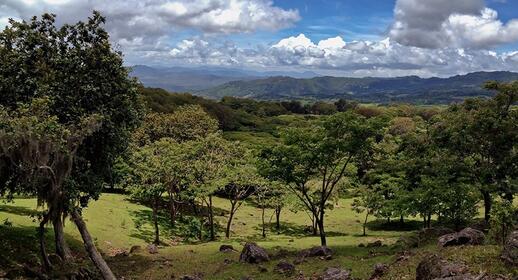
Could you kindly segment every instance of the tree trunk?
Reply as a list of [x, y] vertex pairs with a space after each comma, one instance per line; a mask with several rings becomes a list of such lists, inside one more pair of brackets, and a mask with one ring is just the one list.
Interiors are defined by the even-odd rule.
[[91, 237], [88, 231], [85, 223], [80, 214], [75, 210], [70, 214], [72, 214], [72, 218], [78, 229], [82, 237], [85, 247], [85, 248], [88, 253], [90, 258], [101, 273], [103, 277], [103, 279], [108, 280], [117, 280], [117, 279], [101, 255], [97, 250]]
[[404, 217], [402, 214], [400, 217], [400, 224], [403, 225], [404, 225]]
[[263, 206], [262, 211], [262, 237], [265, 238], [266, 238], [265, 216], [265, 209]]
[[432, 212], [428, 213], [427, 223], [427, 227], [430, 228], [431, 228], [431, 219], [432, 213], [430, 213]]
[[61, 213], [56, 215], [55, 215], [52, 220], [54, 232], [55, 242], [56, 253], [66, 262], [72, 260], [73, 258], [71, 251], [66, 242], [64, 235], [62, 215]]
[[321, 246], [327, 246], [326, 235], [324, 228], [324, 210], [323, 207], [320, 213], [320, 218], [317, 219], [317, 223], [318, 225], [321, 242]]
[[227, 223], [225, 235], [227, 239], [228, 238], [230, 237], [230, 233], [231, 227], [232, 222], [235, 210], [235, 203], [233, 202], [231, 202], [231, 208], [229, 216]]
[[367, 211], [364, 221], [363, 226], [363, 236], [366, 236], [366, 225], [368, 220], [369, 212]]
[[41, 222], [40, 221], [39, 229], [39, 233], [40, 251], [44, 266], [45, 271], [49, 272], [52, 268], [48, 256], [46, 249], [45, 240], [45, 226], [49, 219], [49, 215], [48, 213], [43, 216], [43, 218]]
[[209, 198], [209, 215], [210, 233], [210, 240], [213, 241], [215, 240], [215, 232], [213, 216], [213, 208], [212, 199], [212, 195], [210, 195]]
[[276, 223], [276, 227], [277, 233], [280, 233], [280, 216], [282, 208], [280, 207], [276, 207], [275, 210]]
[[159, 245], [160, 241], [159, 235], [158, 216], [158, 201], [155, 197], [153, 204], [152, 215], [154, 226], [155, 235], [154, 244]]
[[484, 204], [484, 219], [486, 224], [489, 224], [490, 218], [490, 214], [492, 206], [492, 200], [490, 192], [486, 191], [481, 191], [483, 196]]

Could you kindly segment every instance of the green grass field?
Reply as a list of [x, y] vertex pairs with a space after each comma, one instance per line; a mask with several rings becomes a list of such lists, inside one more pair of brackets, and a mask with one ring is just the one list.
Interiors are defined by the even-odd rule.
[[[319, 238], [311, 235], [304, 230], [310, 223], [308, 216], [302, 212], [294, 213], [285, 209], [281, 217], [282, 227], [280, 234], [269, 231], [267, 238], [263, 239], [260, 234], [261, 218], [259, 209], [246, 204], [237, 212], [232, 229], [233, 233], [230, 239], [225, 239], [223, 232], [219, 232], [219, 241], [194, 244], [179, 241], [175, 236], [170, 236], [166, 227], [162, 229], [162, 245], [157, 255], [151, 255], [146, 252], [145, 247], [152, 238], [152, 226], [149, 219], [142, 219], [149, 215], [150, 211], [147, 207], [132, 203], [123, 195], [113, 194], [103, 194], [99, 200], [91, 203], [84, 213], [89, 229], [100, 250], [107, 255], [117, 249], [128, 249], [132, 246], [139, 245], [143, 248], [139, 253], [124, 257], [107, 257], [108, 262], [116, 274], [127, 279], [169, 279], [188, 274], [202, 274], [204, 279], [239, 279], [243, 276], [249, 276], [255, 279], [286, 279], [272, 270], [279, 260], [293, 261], [297, 251], [320, 244]], [[391, 230], [380, 230], [376, 223], [371, 223], [366, 237], [361, 236], [361, 221], [363, 217], [350, 209], [351, 199], [342, 199], [327, 215], [328, 244], [335, 252], [332, 260], [313, 260], [297, 265], [297, 271], [307, 276], [316, 274], [331, 266], [340, 266], [352, 270], [354, 277], [364, 279], [370, 277], [374, 263], [391, 263], [394, 259], [394, 252], [389, 245], [377, 249], [357, 247], [361, 243], [366, 243], [381, 239], [384, 244], [393, 244], [400, 236], [409, 234], [420, 225], [415, 221], [408, 221], [405, 230], [395, 227]], [[0, 257], [23, 261], [38, 254], [31, 241], [35, 236], [37, 222], [28, 215], [35, 214], [36, 199], [16, 199], [14, 203], [0, 203], [0, 221], [11, 226], [0, 226], [1, 245], [10, 249], [0, 252]], [[272, 261], [264, 265], [269, 272], [260, 272], [257, 266], [239, 263], [239, 252], [229, 253], [222, 253], [218, 251], [220, 244], [232, 244], [238, 251], [246, 241], [253, 241], [266, 248], [273, 257]], [[498, 250], [495, 246], [482, 249], [468, 247], [446, 253], [450, 255], [469, 256], [472, 249], [479, 256], [492, 259], [497, 258]], [[399, 279], [403, 275], [411, 278], [418, 261], [414, 259], [407, 264], [398, 264], [385, 279]], [[65, 229], [68, 239], [75, 251], [82, 252], [80, 237], [75, 227], [71, 222], [67, 222]], [[216, 198], [215, 203], [218, 224], [224, 227], [229, 202], [224, 199]], [[499, 264], [486, 269], [501, 273], [510, 273]], [[16, 238], [22, 244], [14, 244], [8, 240]], [[49, 245], [52, 239], [51, 229], [48, 234]], [[438, 250], [433, 246], [424, 249], [430, 251]], [[480, 263], [477, 269], [483, 268], [483, 263]], [[267, 219], [273, 214], [268, 212]], [[11, 255], [17, 251], [19, 255]]]

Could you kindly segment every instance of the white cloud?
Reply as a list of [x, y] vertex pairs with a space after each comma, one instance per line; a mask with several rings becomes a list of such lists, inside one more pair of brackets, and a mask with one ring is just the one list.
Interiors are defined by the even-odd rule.
[[297, 10], [288, 10], [277, 7], [269, 0], [131, 0], [88, 0], [3, 0], [0, 9], [8, 12], [0, 12], [0, 17], [6, 16], [17, 17], [26, 19], [44, 12], [52, 12], [57, 14], [59, 22], [73, 22], [85, 19], [94, 9], [98, 10], [107, 17], [107, 27], [116, 39], [125, 39], [130, 40], [137, 37], [162, 36], [183, 28], [191, 28], [208, 33], [232, 33], [251, 32], [259, 30], [277, 30], [291, 26], [301, 18]]
[[505, 24], [498, 19], [498, 12], [484, 6], [484, 0], [465, 0], [461, 1], [441, 0], [398, 0], [394, 11], [395, 19], [389, 32], [391, 38], [404, 45], [415, 46], [425, 48], [436, 48], [453, 47], [486, 49], [503, 44], [518, 41], [518, 20], [512, 20]]
[[445, 76], [476, 71], [505, 70], [514, 70], [518, 68], [518, 52], [513, 52], [498, 54], [493, 51], [455, 48], [429, 49], [402, 45], [389, 38], [379, 41], [356, 41], [346, 42], [340, 37], [326, 39], [315, 43], [303, 34], [293, 37], [288, 37], [266, 48], [260, 47], [245, 49], [228, 42], [219, 44], [197, 39], [183, 41], [170, 51], [168, 57], [161, 57], [169, 63], [182, 64], [194, 63], [212, 65], [229, 65], [253, 68], [288, 68], [298, 70], [312, 70], [320, 73], [347, 76], [385, 76], [418, 75], [427, 77], [432, 76]]

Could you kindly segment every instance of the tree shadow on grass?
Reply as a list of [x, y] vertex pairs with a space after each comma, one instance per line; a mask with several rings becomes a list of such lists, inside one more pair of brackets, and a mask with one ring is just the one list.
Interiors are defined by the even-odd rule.
[[[284, 235], [297, 238], [302, 237], [315, 236], [319, 236], [318, 234], [314, 236], [311, 226], [306, 225], [302, 225], [289, 222], [280, 222], [280, 227], [278, 230], [275, 223], [267, 223], [266, 226], [269, 235]], [[341, 232], [327, 231], [326, 234], [327, 237], [333, 237], [348, 236], [349, 234]], [[259, 224], [253, 227], [260, 235], [262, 231], [262, 226], [263, 225]]]
[[[199, 238], [199, 223], [193, 222], [193, 220], [199, 221], [200, 217], [184, 215], [177, 217], [175, 224], [172, 226], [169, 215], [164, 211], [159, 211], [158, 216], [158, 223], [160, 231], [160, 237], [161, 241], [167, 239], [181, 237], [185, 243], [193, 244], [200, 243]], [[148, 209], [143, 210], [131, 211], [130, 214], [135, 225], [135, 229], [129, 236], [140, 239], [148, 243], [152, 243], [155, 238], [154, 226], [153, 223], [152, 210]], [[217, 238], [223, 231], [223, 226], [215, 222], [215, 231]], [[208, 224], [205, 224], [203, 233], [204, 239], [208, 241], [209, 229]], [[165, 243], [162, 245], [169, 245]]]
[[384, 220], [374, 220], [367, 223], [367, 229], [373, 231], [413, 231], [421, 229], [423, 227], [423, 223], [419, 221], [412, 220], [410, 221], [406, 221], [402, 223], [398, 221], [394, 221], [388, 222]]
[[42, 212], [42, 211], [27, 207], [2, 204], [4, 205], [0, 205], [0, 212], [1, 212], [22, 216], [29, 216], [31, 217], [36, 216]]
[[[41, 260], [39, 247], [39, 243], [36, 226], [0, 226], [0, 256], [0, 267], [8, 269], [18, 267], [16, 266], [25, 264], [30, 267], [39, 267], [41, 264]], [[65, 237], [75, 256], [79, 258], [84, 258], [86, 255], [83, 244], [81, 241], [65, 233]], [[54, 235], [52, 230], [47, 227], [45, 236], [46, 246], [48, 253], [55, 253]]]

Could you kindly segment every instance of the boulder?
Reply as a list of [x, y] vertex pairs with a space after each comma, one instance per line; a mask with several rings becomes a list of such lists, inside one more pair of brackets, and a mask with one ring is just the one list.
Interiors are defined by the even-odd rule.
[[156, 244], [149, 244], [147, 247], [148, 252], [151, 254], [157, 254], [158, 252], [158, 248]]
[[375, 280], [380, 279], [380, 277], [384, 275], [388, 270], [389, 269], [388, 265], [380, 263], [374, 265], [374, 269], [373, 273], [369, 279], [371, 280]]
[[309, 249], [304, 250], [299, 253], [299, 257], [323, 257], [327, 256], [332, 255], [332, 250], [325, 246], [316, 246]]
[[269, 261], [269, 256], [266, 251], [266, 250], [258, 246], [257, 244], [253, 243], [246, 243], [242, 251], [240, 256], [240, 260], [241, 262], [254, 263], [259, 263]]
[[507, 239], [502, 252], [501, 256], [503, 260], [507, 263], [511, 265], [518, 266], [518, 231], [513, 231], [509, 236]]
[[[446, 278], [463, 276], [461, 277], [468, 277], [467, 272], [467, 268], [465, 265], [454, 263], [449, 262], [436, 255], [429, 255], [424, 258], [418, 265], [416, 271], [416, 280], [428, 280]], [[463, 279], [465, 278], [458, 278]]]
[[335, 268], [331, 267], [333, 268], [327, 268], [324, 272], [318, 279], [321, 280], [348, 280], [352, 279], [349, 271], [341, 268]]
[[232, 245], [228, 245], [224, 244], [220, 246], [219, 251], [222, 252], [231, 252], [235, 251], [235, 250]]
[[295, 267], [294, 265], [290, 263], [285, 261], [282, 261], [278, 263], [275, 268], [274, 271], [285, 276], [291, 276], [293, 275], [295, 271]]
[[438, 245], [441, 247], [455, 246], [462, 245], [479, 245], [483, 244], [485, 238], [485, 234], [481, 231], [474, 229], [468, 227], [457, 233], [452, 233], [441, 236], [438, 240]]

